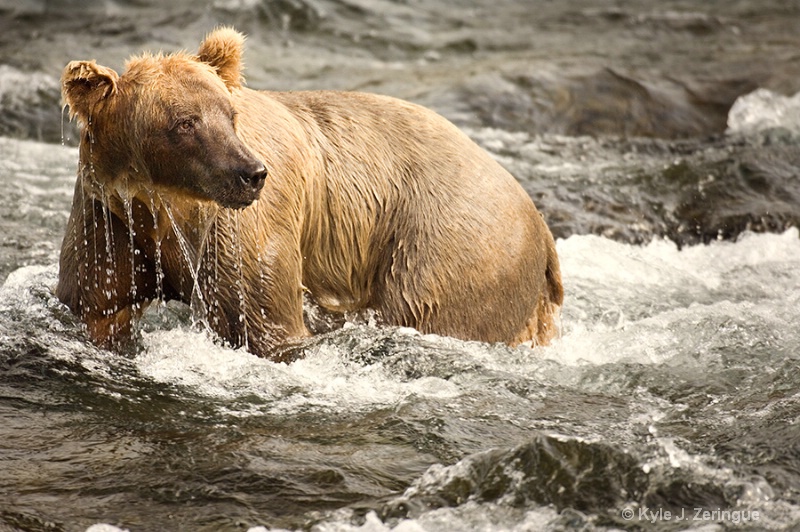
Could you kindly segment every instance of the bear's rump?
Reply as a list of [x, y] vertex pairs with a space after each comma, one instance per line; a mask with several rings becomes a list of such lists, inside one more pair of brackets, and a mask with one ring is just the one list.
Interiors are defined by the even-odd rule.
[[467, 339], [510, 342], [515, 340], [531, 319], [537, 315], [536, 308], [544, 289], [543, 283], [546, 258], [541, 243], [544, 235], [536, 235], [537, 227], [529, 217], [539, 215], [532, 209], [508, 209], [501, 218], [487, 212], [473, 220], [445, 220], [437, 227], [424, 227], [409, 233], [392, 244], [391, 257], [374, 288], [370, 306], [376, 309], [387, 323], [413, 327], [423, 332], [430, 332]]

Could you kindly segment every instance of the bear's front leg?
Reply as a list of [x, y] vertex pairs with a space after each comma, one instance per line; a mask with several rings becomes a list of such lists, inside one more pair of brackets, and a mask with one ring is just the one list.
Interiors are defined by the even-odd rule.
[[83, 315], [83, 320], [86, 325], [88, 334], [93, 343], [99, 347], [110, 350], [119, 350], [131, 341], [133, 328], [134, 314], [138, 317], [139, 312], [134, 312], [131, 307], [125, 307], [117, 311], [106, 315], [99, 316], [92, 314]]
[[204, 258], [198, 276], [204, 300], [207, 323], [216, 334], [234, 347], [244, 347], [253, 354], [276, 361], [287, 361], [295, 357], [285, 349], [295, 340], [311, 336], [303, 321], [302, 286], [302, 266], [298, 238], [276, 234], [266, 234], [240, 229], [244, 224], [236, 221], [237, 213], [222, 217], [209, 233], [204, 250]]
[[126, 224], [98, 200], [82, 199], [84, 195], [78, 187], [61, 251], [59, 279], [55, 295], [85, 322], [90, 339], [101, 348], [118, 349], [131, 340], [133, 322], [142, 312], [146, 303], [156, 296], [156, 281], [154, 272], [145, 255], [132, 240]]

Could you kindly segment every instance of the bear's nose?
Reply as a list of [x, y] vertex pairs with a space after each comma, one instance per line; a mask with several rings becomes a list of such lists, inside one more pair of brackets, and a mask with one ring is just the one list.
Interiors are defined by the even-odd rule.
[[240, 179], [244, 185], [248, 186], [256, 190], [260, 189], [263, 185], [266, 179], [268, 173], [266, 168], [263, 164], [259, 164], [258, 166], [251, 170], [244, 171], [239, 174]]

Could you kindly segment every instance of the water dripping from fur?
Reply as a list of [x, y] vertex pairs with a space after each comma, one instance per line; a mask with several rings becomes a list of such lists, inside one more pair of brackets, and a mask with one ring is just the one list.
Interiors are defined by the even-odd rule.
[[242, 325], [243, 345], [249, 351], [247, 315], [247, 305], [245, 289], [246, 284], [244, 276], [243, 244], [241, 238], [241, 213], [237, 210], [235, 211], [227, 210], [227, 214], [229, 221], [232, 216], [235, 229], [234, 246], [236, 254], [236, 263], [237, 275], [236, 284], [237, 294], [240, 306], [239, 320]]
[[158, 212], [156, 208], [155, 194], [151, 191], [147, 189], [147, 193], [150, 205], [150, 209], [153, 219], [154, 249], [154, 262], [156, 286], [156, 301], [163, 302], [164, 293], [163, 288], [164, 273], [162, 260], [161, 237]]
[[65, 103], [62, 105], [61, 112], [60, 134], [61, 142], [61, 146], [66, 146], [66, 142], [65, 125], [68, 121], [69, 118], [65, 119], [65, 113], [69, 105]]
[[126, 173], [122, 194], [120, 193], [127, 221], [128, 228], [130, 257], [131, 277], [130, 293], [132, 300], [136, 301], [137, 290], [136, 275], [136, 257], [140, 251], [136, 248], [135, 239], [136, 233], [133, 213], [132, 198], [131, 198], [127, 181], [128, 177]]
[[197, 319], [199, 313], [200, 320], [204, 327], [210, 328], [207, 322], [208, 308], [201, 289], [199, 280], [200, 254], [193, 252], [186, 237], [181, 230], [170, 207], [167, 203], [162, 201], [163, 208], [166, 213], [176, 237], [180, 249], [183, 255], [192, 279], [192, 291], [190, 299], [190, 307], [192, 310], [193, 319]]
[[[105, 272], [103, 292], [108, 300], [116, 297], [117, 293], [116, 283], [114, 281], [114, 273], [116, 269], [114, 249], [114, 239], [112, 227], [112, 215], [104, 188], [101, 184], [100, 188], [103, 199], [101, 202], [102, 222], [102, 230], [104, 234], [105, 254]], [[94, 220], [93, 227], [94, 231], [98, 231], [98, 221]], [[106, 314], [110, 314], [118, 309], [111, 308], [106, 311]], [[93, 209], [93, 216], [95, 211]]]

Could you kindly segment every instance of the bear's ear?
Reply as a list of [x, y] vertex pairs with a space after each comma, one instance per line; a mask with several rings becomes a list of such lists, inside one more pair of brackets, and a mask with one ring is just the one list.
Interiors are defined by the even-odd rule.
[[198, 53], [199, 60], [210, 65], [216, 69], [217, 73], [229, 89], [238, 88], [242, 86], [242, 56], [245, 38], [242, 34], [230, 27], [221, 27], [208, 34], [200, 46]]
[[116, 92], [119, 75], [112, 69], [99, 65], [94, 60], [90, 61], [72, 61], [64, 69], [61, 81], [63, 102], [70, 107], [70, 120], [77, 115], [84, 124], [88, 124], [92, 110], [97, 103]]

